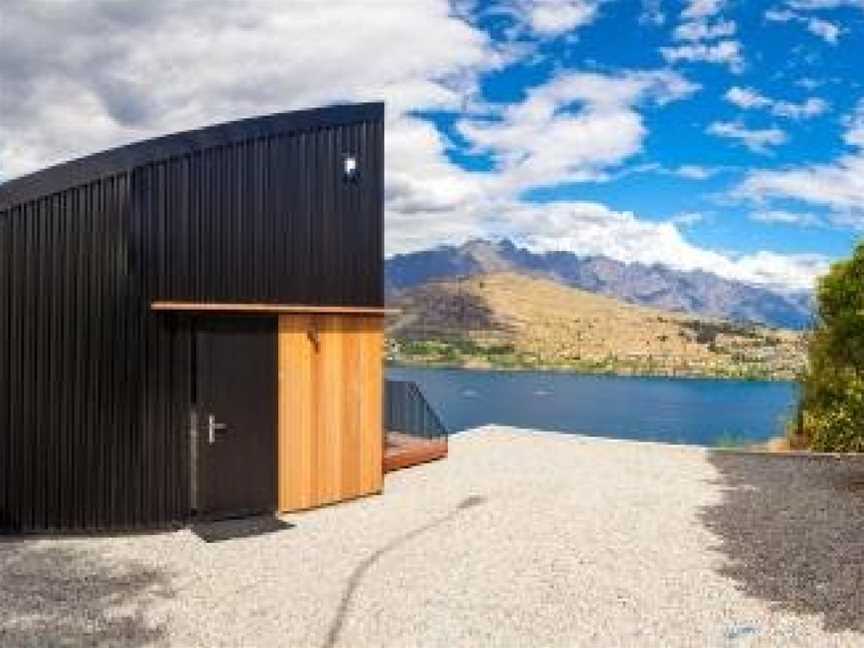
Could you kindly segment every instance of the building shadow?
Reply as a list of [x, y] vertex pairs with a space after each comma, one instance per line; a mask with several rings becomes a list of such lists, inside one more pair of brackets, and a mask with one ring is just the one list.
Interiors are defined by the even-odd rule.
[[191, 526], [191, 531], [200, 539], [207, 543], [213, 543], [259, 536], [294, 528], [293, 524], [287, 522], [273, 515], [260, 515], [239, 518], [197, 522]]
[[742, 593], [770, 603], [774, 608], [797, 614], [818, 615], [826, 632], [864, 631], [864, 458], [813, 458], [776, 455], [753, 455], [718, 451], [709, 453], [709, 461], [718, 470], [722, 496], [721, 503], [705, 507], [700, 513], [703, 524], [719, 538], [719, 544], [713, 547], [725, 557], [718, 573], [734, 580]]
[[3, 539], [0, 543], [0, 646], [138, 646], [158, 644], [164, 641], [166, 628], [147, 619], [146, 610], [160, 599], [173, 597], [174, 593], [169, 576], [163, 571], [138, 562], [109, 562], [95, 550], [85, 550], [59, 539], [36, 543], [31, 540]]

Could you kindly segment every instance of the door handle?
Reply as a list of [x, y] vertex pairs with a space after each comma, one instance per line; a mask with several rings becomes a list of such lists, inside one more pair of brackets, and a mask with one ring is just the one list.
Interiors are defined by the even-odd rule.
[[208, 440], [209, 444], [214, 444], [216, 439], [216, 432], [219, 430], [223, 430], [227, 429], [227, 425], [223, 423], [217, 423], [213, 414], [208, 415]]

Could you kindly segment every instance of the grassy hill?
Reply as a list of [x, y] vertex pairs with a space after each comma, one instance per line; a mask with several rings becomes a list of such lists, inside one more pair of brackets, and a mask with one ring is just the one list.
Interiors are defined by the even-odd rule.
[[791, 379], [804, 363], [804, 338], [799, 332], [739, 324], [639, 306], [573, 288], [546, 279], [505, 272], [474, 276], [461, 281], [429, 282], [399, 295], [390, 305], [403, 311], [389, 321], [389, 359], [395, 363], [448, 365], [481, 368], [535, 368], [627, 374], [706, 376]]

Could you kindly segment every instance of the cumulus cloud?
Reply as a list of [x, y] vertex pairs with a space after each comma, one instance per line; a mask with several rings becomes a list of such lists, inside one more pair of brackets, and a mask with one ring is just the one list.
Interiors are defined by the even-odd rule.
[[831, 9], [845, 6], [856, 7], [864, 9], [864, 0], [787, 0], [790, 7], [801, 10], [808, 10]]
[[778, 170], [758, 170], [750, 172], [732, 194], [737, 197], [762, 202], [772, 199], [792, 199], [815, 205], [824, 206], [834, 210], [833, 221], [858, 228], [864, 220], [864, 98], [858, 102], [856, 110], [844, 120], [846, 130], [843, 137], [845, 144], [858, 148], [852, 153], [845, 154], [832, 162], [788, 167]]
[[794, 225], [806, 227], [814, 227], [822, 225], [822, 220], [817, 216], [810, 213], [793, 212], [786, 210], [774, 209], [772, 210], [761, 210], [750, 213], [748, 216], [750, 220], [757, 222], [772, 224], [781, 224]]
[[[667, 221], [650, 221], [628, 211], [617, 211], [599, 203], [579, 201], [566, 201], [538, 204], [509, 199], [501, 199], [470, 205], [467, 212], [468, 218], [461, 218], [452, 228], [439, 219], [429, 219], [429, 226], [422, 231], [398, 227], [391, 245], [391, 252], [404, 252], [428, 248], [433, 245], [457, 244], [471, 238], [486, 236], [491, 232], [500, 237], [507, 237], [536, 252], [569, 251], [579, 255], [601, 255], [627, 263], [660, 264], [680, 270], [710, 272], [725, 278], [761, 285], [782, 291], [812, 289], [816, 278], [827, 270], [830, 260], [819, 254], [782, 255], [767, 251], [738, 256], [706, 249], [689, 242], [681, 231], [704, 219], [704, 215], [693, 213], [680, 214]], [[395, 229], [390, 221], [387, 227]]]
[[681, 165], [674, 170], [675, 175], [689, 179], [700, 180], [704, 180], [710, 178], [718, 172], [718, 169], [706, 167], [701, 165], [687, 164], [689, 165]]
[[685, 7], [682, 11], [682, 18], [695, 19], [706, 18], [718, 14], [723, 8], [725, 4], [725, 0], [685, 0]]
[[460, 133], [480, 151], [492, 155], [496, 161], [495, 186], [500, 190], [515, 192], [532, 187], [603, 178], [607, 168], [620, 163], [639, 151], [647, 131], [637, 106], [646, 102], [663, 104], [691, 95], [698, 87], [677, 73], [663, 70], [650, 72], [634, 71], [612, 75], [593, 73], [565, 73], [553, 78], [550, 82], [529, 91], [524, 101], [504, 107], [498, 115], [460, 120], [458, 126]]
[[864, 204], [864, 155], [859, 153], [854, 155], [844, 155], [832, 163], [807, 165], [777, 170], [758, 170], [750, 173], [736, 191], [736, 195], [759, 200], [770, 198], [796, 199], [810, 204], [821, 205], [840, 210], [860, 210]]
[[599, 9], [602, 0], [502, 0], [496, 9], [510, 14], [536, 34], [542, 36], [556, 36], [567, 33], [591, 23], [598, 17]]
[[711, 123], [706, 130], [707, 133], [720, 137], [736, 140], [754, 153], [765, 154], [770, 153], [770, 147], [780, 145], [786, 142], [788, 138], [784, 131], [775, 127], [764, 129], [749, 129], [739, 122], [721, 122]]
[[685, 212], [676, 215], [669, 219], [670, 222], [679, 226], [688, 227], [699, 223], [705, 221], [705, 215], [698, 212]]
[[844, 141], [846, 144], [864, 149], [864, 99], [860, 99], [857, 104], [855, 109], [852, 114], [847, 116], [843, 121], [846, 131], [843, 136]]
[[[517, 226], [506, 233], [534, 251], [567, 250], [582, 254], [601, 254], [620, 261], [667, 265], [682, 270], [705, 270], [724, 277], [780, 289], [811, 290], [815, 279], [827, 270], [828, 261], [824, 256], [811, 254], [781, 255], [765, 251], [734, 257], [696, 246], [687, 241], [674, 222], [653, 222], [638, 218], [632, 212], [619, 212], [594, 203], [569, 202], [545, 204], [540, 208], [527, 205], [512, 206], [507, 222]], [[517, 228], [520, 223], [530, 224], [524, 234]]]
[[796, 103], [783, 100], [774, 100], [763, 95], [751, 88], [745, 88], [734, 86], [723, 96], [727, 101], [743, 109], [766, 109], [776, 116], [797, 119], [811, 118], [822, 114], [828, 110], [829, 105], [825, 100], [815, 97], [810, 97], [800, 103]]
[[[253, 115], [346, 101], [387, 99], [386, 217], [388, 255], [481, 236], [508, 235], [538, 247], [608, 255], [623, 261], [661, 262], [755, 282], [770, 281], [786, 287], [803, 285], [819, 267], [818, 258], [772, 257], [767, 253], [736, 258], [691, 245], [678, 230], [686, 221], [658, 223], [592, 203], [533, 204], [519, 199], [521, 190], [547, 183], [601, 177], [640, 151], [648, 132], [642, 111], [692, 94], [697, 87], [675, 72], [563, 73], [529, 91], [523, 102], [486, 108], [476, 93], [480, 76], [511, 61], [518, 53], [495, 44], [466, 17], [471, 13], [443, 0], [357, 3], [348, 0], [238, 3], [201, 3], [182, 0], [67, 3], [35, 0], [4, 6], [0, 34], [5, 49], [0, 64], [0, 178], [8, 178], [70, 158], [160, 134]], [[597, 17], [599, 2], [550, 1], [510, 3], [533, 32], [551, 37], [586, 25]], [[441, 111], [463, 115], [457, 126], [477, 152], [490, 155], [497, 165], [491, 172], [469, 172], [448, 159], [448, 140], [422, 111]], [[689, 2], [687, 20], [709, 20], [723, 3]], [[713, 170], [686, 164], [671, 172], [700, 180]]]
[[[472, 92], [478, 71], [497, 66], [502, 59], [485, 34], [451, 15], [447, 3], [436, 0], [365, 5], [337, 0], [325, 3], [263, 1], [249, 4], [154, 1], [146, 3], [81, 3], [27, 2], [4, 7], [0, 36], [7, 54], [0, 58], [0, 173], [8, 178], [49, 163], [160, 133], [261, 113], [342, 101], [387, 98], [391, 117], [417, 109], [458, 108]], [[422, 30], [405, 30], [405, 24], [424, 25]], [[370, 47], [369, 43], [387, 43], [387, 47]]]
[[685, 62], [702, 62], [725, 65], [734, 73], [741, 73], [745, 67], [742, 44], [738, 40], [731, 38], [737, 32], [737, 24], [731, 20], [725, 20], [719, 15], [725, 7], [725, 0], [685, 0], [683, 8], [679, 16], [680, 22], [673, 31], [673, 39], [681, 44], [659, 48], [661, 54], [668, 63]]
[[743, 71], [745, 64], [741, 45], [738, 41], [726, 39], [713, 43], [697, 42], [674, 46], [660, 47], [661, 54], [667, 62], [674, 63], [681, 61], [694, 62], [703, 62], [727, 65], [731, 72], [739, 73]]
[[[808, 31], [832, 45], [837, 45], [840, 36], [844, 30], [836, 24], [824, 19], [805, 15], [788, 9], [768, 9], [765, 14], [765, 19], [770, 22], [778, 22], [783, 23], [794, 22], [803, 24]], [[789, 3], [793, 6], [801, 8], [808, 9], [796, 3]]]
[[559, 34], [589, 23], [596, 17], [598, 3], [581, 0], [541, 0], [534, 3], [530, 11], [530, 22], [535, 31], [542, 34]]
[[737, 29], [736, 22], [729, 20], [723, 20], [713, 24], [703, 21], [697, 21], [685, 22], [677, 26], [673, 32], [673, 39], [678, 40], [692, 41], [707, 40], [728, 37], [734, 35]]
[[770, 107], [773, 102], [752, 89], [734, 86], [728, 90], [724, 97], [728, 101], [739, 107], [746, 109]]
[[820, 37], [827, 42], [833, 45], [837, 44], [841, 31], [840, 27], [829, 21], [817, 18], [812, 18], [807, 21], [807, 29], [812, 33]]

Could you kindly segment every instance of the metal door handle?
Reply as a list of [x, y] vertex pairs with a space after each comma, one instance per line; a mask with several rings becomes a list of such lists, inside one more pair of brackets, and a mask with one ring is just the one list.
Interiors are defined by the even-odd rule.
[[223, 423], [217, 423], [214, 415], [210, 414], [208, 417], [208, 440], [209, 444], [214, 444], [216, 439], [216, 430], [223, 430], [227, 428], [227, 425]]

